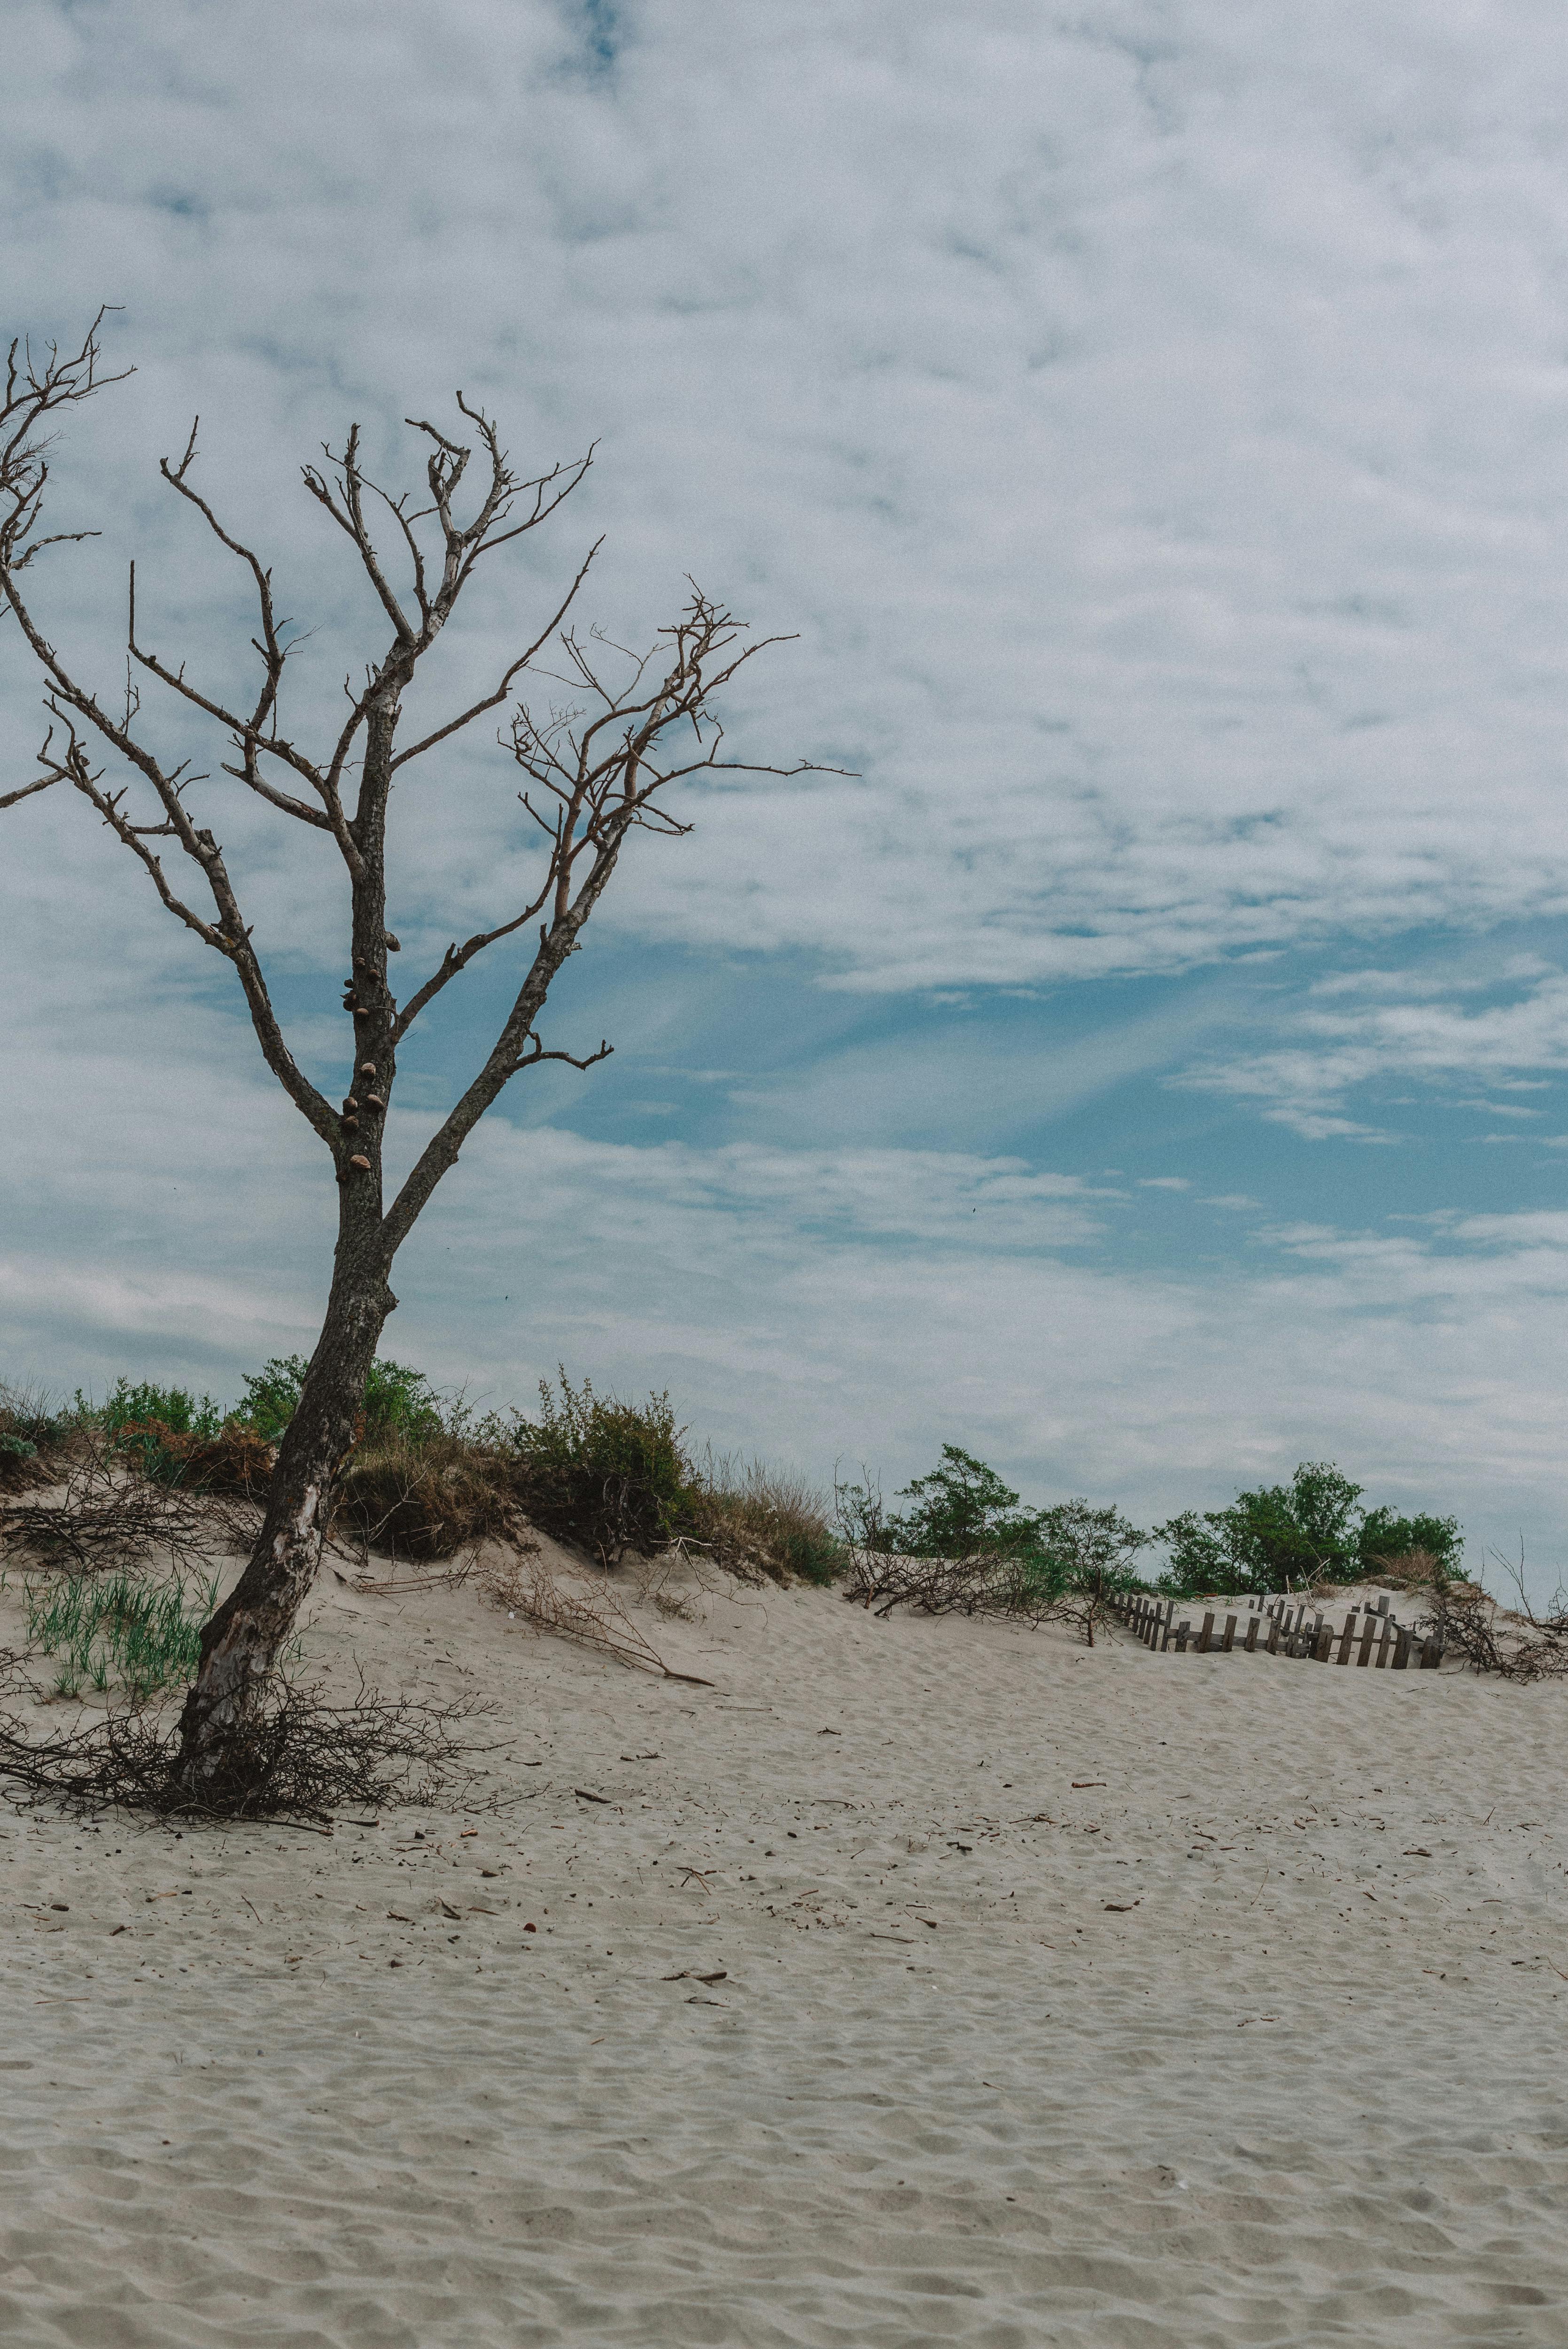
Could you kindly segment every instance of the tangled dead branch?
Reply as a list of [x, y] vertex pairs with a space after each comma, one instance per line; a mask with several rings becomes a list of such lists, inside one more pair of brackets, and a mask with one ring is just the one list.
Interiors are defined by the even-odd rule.
[[340, 1703], [279, 1675], [263, 1705], [227, 1738], [216, 1768], [195, 1795], [177, 1776], [178, 1731], [152, 1710], [131, 1706], [112, 1711], [85, 1727], [34, 1741], [19, 1718], [0, 1714], [0, 1778], [16, 1794], [88, 1813], [118, 1808], [215, 1822], [270, 1818], [323, 1823], [344, 1806], [377, 1809], [400, 1804], [428, 1805], [478, 1784], [477, 1748], [461, 1736], [462, 1726], [485, 1708], [469, 1702], [437, 1707], [383, 1697], [362, 1681], [355, 1698]]
[[99, 1442], [89, 1438], [85, 1452], [71, 1467], [60, 1500], [0, 1504], [0, 1537], [6, 1547], [26, 1549], [50, 1569], [89, 1575], [166, 1560], [178, 1572], [210, 1568], [228, 1553], [248, 1547], [253, 1532], [254, 1512], [244, 1504], [152, 1482]]
[[711, 1686], [713, 1682], [668, 1667], [613, 1592], [606, 1588], [591, 1592], [563, 1589], [542, 1559], [524, 1553], [481, 1570], [479, 1580], [491, 1600], [543, 1630], [588, 1647], [632, 1668], [692, 1685]]
[[1114, 1619], [1125, 1597], [1126, 1578], [1105, 1567], [1089, 1565], [1074, 1574], [1055, 1598], [1043, 1605], [1040, 1612], [1078, 1630], [1088, 1647], [1094, 1648], [1096, 1630]]
[[1514, 1586], [1515, 1605], [1506, 1609], [1482, 1585], [1434, 1571], [1430, 1577], [1427, 1610], [1417, 1628], [1435, 1633], [1446, 1650], [1457, 1651], [1477, 1671], [1524, 1682], [1568, 1677], [1568, 1612], [1559, 1589], [1547, 1614], [1538, 1614], [1526, 1593], [1522, 1557], [1518, 1567], [1493, 1552], [1493, 1561]]
[[851, 1551], [851, 1564], [840, 1586], [844, 1598], [875, 1612], [883, 1620], [902, 1604], [926, 1614], [1006, 1617], [1041, 1622], [1053, 1611], [1053, 1599], [1039, 1588], [1025, 1559], [998, 1553], [983, 1553], [954, 1560], [858, 1549]]

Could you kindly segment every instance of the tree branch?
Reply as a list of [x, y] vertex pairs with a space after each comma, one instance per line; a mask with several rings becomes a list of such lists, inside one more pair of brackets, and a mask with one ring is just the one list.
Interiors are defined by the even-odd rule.
[[514, 678], [523, 669], [529, 667], [543, 644], [554, 633], [573, 604], [603, 543], [602, 538], [594, 543], [563, 600], [541, 635], [507, 669], [496, 689], [449, 722], [397, 756], [392, 762], [394, 772], [462, 729], [486, 710], [496, 707], [505, 698]]
[[460, 948], [454, 943], [449, 946], [438, 969], [405, 1004], [394, 1029], [394, 1040], [399, 1042], [425, 1008], [478, 954], [504, 936], [512, 934], [542, 909], [552, 884], [547, 879], [545, 890], [512, 919], [486, 933], [475, 934]]
[[[202, 919], [171, 890], [159, 856], [145, 844], [150, 828], [134, 824], [123, 812], [124, 793], [103, 791], [101, 774], [92, 772], [84, 744], [67, 713], [50, 705], [67, 730], [65, 753], [54, 754], [52, 728], [38, 754], [48, 781], [67, 781], [94, 806], [104, 822], [141, 863], [165, 907], [205, 944], [232, 962], [238, 972], [256, 1034], [267, 1064], [329, 1147], [336, 1147], [340, 1126], [327, 1102], [303, 1075], [286, 1047], [217, 843], [209, 832], [192, 833], [189, 848], [206, 878], [221, 918], [216, 926]], [[173, 833], [175, 825], [157, 827], [158, 833]]]
[[0, 811], [4, 811], [35, 794], [50, 788], [60, 777], [53, 772], [45, 775], [24, 786], [0, 797]]
[[[715, 763], [722, 731], [707, 709], [710, 698], [762, 645], [737, 648], [741, 630], [729, 613], [694, 589], [691, 602], [676, 626], [660, 633], [668, 648], [662, 681], [649, 693], [642, 684], [654, 656], [620, 653], [629, 668], [619, 692], [604, 683], [580, 639], [568, 633], [562, 640], [568, 662], [603, 708], [587, 723], [557, 715], [542, 726], [520, 706], [510, 731], [514, 758], [557, 805], [549, 820], [521, 793], [522, 804], [551, 842], [543, 886], [531, 910], [552, 909], [512, 1007], [484, 1064], [421, 1154], [383, 1219], [383, 1238], [389, 1256], [400, 1245], [472, 1129], [514, 1075], [547, 1058], [587, 1069], [608, 1055], [608, 1042], [585, 1059], [543, 1050], [533, 1030], [549, 989], [610, 879], [625, 839], [637, 827], [677, 835], [690, 828], [653, 801], [668, 785]], [[527, 913], [454, 947], [407, 1008], [398, 1033], [477, 952], [520, 927]], [[703, 749], [702, 757], [663, 767], [655, 755], [664, 734], [690, 725]], [[735, 769], [789, 775], [812, 771], [809, 761], [787, 770], [727, 761]]]

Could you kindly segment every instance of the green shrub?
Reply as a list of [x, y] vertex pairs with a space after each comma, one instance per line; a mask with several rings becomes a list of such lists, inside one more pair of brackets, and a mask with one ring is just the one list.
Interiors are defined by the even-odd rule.
[[188, 1455], [191, 1444], [215, 1440], [225, 1423], [222, 1409], [210, 1394], [198, 1398], [188, 1390], [144, 1381], [134, 1383], [121, 1376], [95, 1416], [113, 1448], [137, 1463], [142, 1473], [153, 1481], [170, 1485], [187, 1482]]
[[1151, 1538], [1114, 1506], [1096, 1506], [1085, 1499], [1073, 1499], [1040, 1512], [1036, 1523], [1036, 1535], [1027, 1555], [1031, 1568], [1037, 1571], [1043, 1585], [1068, 1592], [1083, 1588], [1107, 1594], [1137, 1587], [1132, 1560]]
[[1171, 1564], [1159, 1587], [1179, 1595], [1264, 1592], [1326, 1580], [1352, 1578], [1357, 1569], [1360, 1489], [1328, 1463], [1300, 1463], [1289, 1485], [1240, 1492], [1229, 1508], [1202, 1515], [1189, 1510], [1156, 1530], [1154, 1537], [1169, 1544]]
[[1413, 1553], [1425, 1554], [1437, 1576], [1453, 1578], [1461, 1571], [1463, 1541], [1459, 1519], [1425, 1514], [1403, 1516], [1384, 1506], [1367, 1513], [1360, 1528], [1357, 1546], [1359, 1572], [1365, 1578], [1375, 1579], [1388, 1561], [1404, 1559]]
[[1158, 1587], [1177, 1596], [1259, 1593], [1328, 1581], [1348, 1582], [1377, 1573], [1379, 1559], [1415, 1551], [1428, 1552], [1449, 1572], [1457, 1572], [1462, 1543], [1458, 1520], [1429, 1515], [1401, 1516], [1384, 1506], [1363, 1514], [1359, 1488], [1330, 1463], [1302, 1463], [1288, 1485], [1240, 1492], [1229, 1508], [1202, 1514], [1187, 1510], [1154, 1532], [1170, 1548], [1170, 1567]]
[[957, 1446], [944, 1444], [938, 1467], [901, 1490], [900, 1497], [914, 1500], [916, 1506], [904, 1515], [889, 1516], [884, 1526], [888, 1548], [909, 1556], [961, 1558], [981, 1551], [998, 1555], [1032, 1549], [1038, 1546], [1039, 1514], [1018, 1509], [1019, 1497], [986, 1464]]
[[[364, 1396], [365, 1433], [367, 1438], [395, 1432], [412, 1437], [430, 1437], [441, 1433], [445, 1424], [439, 1398], [423, 1373], [409, 1366], [378, 1357], [372, 1362]], [[269, 1443], [279, 1443], [297, 1407], [309, 1363], [305, 1356], [270, 1359], [259, 1373], [248, 1375], [242, 1381], [244, 1392], [235, 1414]]]
[[226, 1415], [211, 1396], [204, 1393], [200, 1399], [181, 1387], [162, 1387], [151, 1382], [132, 1383], [122, 1375], [98, 1413], [101, 1426], [112, 1437], [131, 1425], [154, 1421], [173, 1433], [210, 1438], [219, 1433]]
[[574, 1390], [562, 1369], [559, 1371], [559, 1395], [542, 1381], [540, 1422], [516, 1421], [511, 1433], [516, 1497], [532, 1521], [551, 1535], [585, 1548], [607, 1567], [626, 1548], [650, 1554], [682, 1531], [687, 1498], [687, 1471], [668, 1395], [651, 1393], [645, 1407], [596, 1394], [587, 1378]]

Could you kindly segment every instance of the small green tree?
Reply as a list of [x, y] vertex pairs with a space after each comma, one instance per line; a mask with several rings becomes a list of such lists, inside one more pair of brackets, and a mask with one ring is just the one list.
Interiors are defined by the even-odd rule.
[[1367, 1578], [1375, 1578], [1383, 1564], [1414, 1551], [1425, 1552], [1432, 1560], [1438, 1574], [1444, 1578], [1458, 1576], [1461, 1569], [1463, 1537], [1458, 1517], [1418, 1513], [1406, 1516], [1385, 1506], [1367, 1512], [1359, 1530], [1357, 1547], [1360, 1571]]
[[1229, 1508], [1207, 1513], [1185, 1512], [1156, 1530], [1154, 1537], [1169, 1545], [1171, 1566], [1161, 1586], [1178, 1593], [1210, 1591], [1217, 1595], [1271, 1590], [1323, 1578], [1351, 1579], [1359, 1571], [1360, 1491], [1333, 1464], [1306, 1462], [1298, 1465], [1289, 1485], [1241, 1491]]
[[1076, 1626], [1092, 1648], [1097, 1625], [1109, 1618], [1118, 1598], [1137, 1581], [1132, 1559], [1150, 1538], [1113, 1506], [1096, 1507], [1085, 1499], [1073, 1499], [1043, 1511], [1037, 1521], [1038, 1564], [1029, 1561], [1031, 1581], [1051, 1600], [1051, 1612]]
[[1238, 1553], [1238, 1529], [1229, 1510], [1202, 1514], [1189, 1509], [1154, 1529], [1152, 1538], [1168, 1546], [1169, 1568], [1159, 1579], [1159, 1588], [1176, 1596], [1200, 1592], [1230, 1595], [1253, 1588], [1250, 1567]]
[[909, 1513], [886, 1519], [886, 1547], [909, 1555], [962, 1558], [977, 1551], [1015, 1552], [1037, 1546], [1038, 1514], [1018, 1509], [1019, 1496], [982, 1461], [955, 1445], [944, 1444], [938, 1467], [901, 1490], [900, 1496], [917, 1504]]

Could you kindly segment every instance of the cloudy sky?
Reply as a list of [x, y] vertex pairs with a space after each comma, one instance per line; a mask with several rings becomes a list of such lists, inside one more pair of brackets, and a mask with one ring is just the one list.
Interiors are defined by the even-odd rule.
[[[237, 687], [253, 617], [155, 472], [201, 413], [202, 485], [263, 548], [303, 627], [294, 730], [329, 727], [344, 675], [380, 651], [376, 615], [297, 470], [356, 418], [380, 478], [416, 478], [407, 429], [462, 386], [541, 464], [599, 445], [579, 496], [472, 595], [421, 706], [441, 709], [531, 631], [593, 537], [606, 535], [584, 612], [629, 642], [672, 617], [690, 574], [765, 630], [790, 632], [729, 711], [738, 750], [852, 770], [849, 778], [734, 779], [693, 799], [689, 839], [637, 842], [550, 1009], [547, 1042], [617, 1045], [604, 1068], [528, 1079], [463, 1156], [399, 1261], [387, 1350], [484, 1400], [521, 1400], [557, 1361], [624, 1391], [668, 1385], [699, 1435], [830, 1473], [865, 1461], [893, 1486], [958, 1441], [1041, 1501], [1083, 1491], [1151, 1518], [1332, 1455], [1381, 1498], [1459, 1511], [1474, 1547], [1526, 1545], [1546, 1578], [1568, 1548], [1562, 1409], [1567, 1367], [1568, 63], [1545, 0], [1086, 1], [410, 0], [11, 0], [0, 120], [0, 275], [10, 329], [69, 337], [107, 300], [113, 356], [139, 372], [72, 420], [56, 452], [57, 526], [103, 531], [40, 571], [36, 606], [61, 647], [108, 691], [122, 675], [126, 559], [159, 650]], [[189, 1378], [226, 1396], [263, 1356], [310, 1345], [330, 1253], [334, 1190], [323, 1154], [261, 1066], [226, 972], [172, 924], [84, 807], [46, 794], [0, 819], [2, 1351], [13, 1374], [100, 1387], [122, 1369]], [[148, 701], [149, 737], [192, 751], [303, 1056], [330, 1092], [343, 1084], [341, 908], [329, 860], [232, 803], [212, 741]], [[408, 971], [513, 905], [531, 866], [507, 761], [478, 740], [402, 795], [394, 916]], [[410, 1060], [392, 1140], [407, 1154], [484, 1048], [510, 967], [469, 975]], [[0, 627], [0, 791], [34, 771], [37, 686], [13, 626]]]

